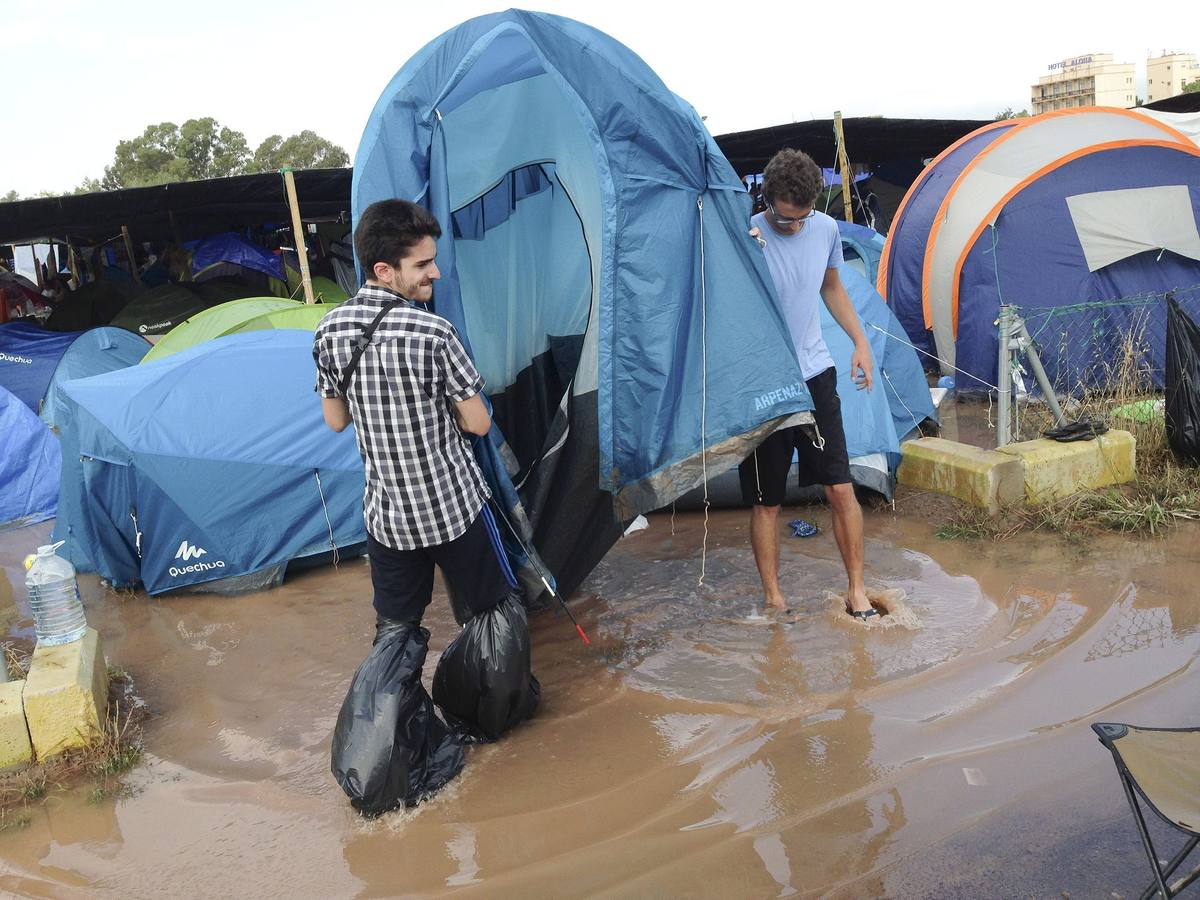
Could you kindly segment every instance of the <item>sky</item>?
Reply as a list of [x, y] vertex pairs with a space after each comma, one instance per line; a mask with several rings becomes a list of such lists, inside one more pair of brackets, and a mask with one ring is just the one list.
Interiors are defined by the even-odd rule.
[[[354, 153], [370, 110], [389, 80], [413, 53], [443, 32], [470, 18], [505, 8], [494, 3], [447, 0], [429, 3], [362, 0], [173, 4], [128, 0], [116, 3], [0, 1], [0, 83], [3, 87], [4, 138], [0, 141], [0, 195], [15, 189], [23, 198], [43, 191], [68, 192], [86, 177], [101, 177], [119, 141], [139, 136], [149, 124], [208, 117], [245, 134], [251, 149], [272, 133], [287, 136], [308, 128]], [[1056, 60], [1110, 51], [1118, 62], [1134, 62], [1143, 97], [1146, 55], [1175, 50], [1200, 54], [1200, 2], [1147, 5], [1123, 2], [889, 3], [867, 0], [845, 5], [766, 1], [743, 5], [579, 0], [543, 0], [532, 8], [576, 19], [604, 31], [637, 52], [673, 91], [695, 106], [714, 135], [834, 115], [991, 119], [1002, 109], [1029, 107], [1029, 88]], [[1173, 8], [1172, 16], [1138, 13]]]

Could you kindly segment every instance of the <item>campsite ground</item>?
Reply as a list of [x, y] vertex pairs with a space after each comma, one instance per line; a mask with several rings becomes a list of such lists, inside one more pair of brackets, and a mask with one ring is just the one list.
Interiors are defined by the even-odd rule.
[[[823, 527], [815, 539], [785, 539], [783, 570], [800, 621], [773, 625], [751, 617], [757, 584], [741, 511], [714, 511], [706, 528], [701, 514], [652, 515], [650, 528], [621, 541], [587, 582], [573, 606], [594, 643], [585, 649], [566, 622], [547, 611], [533, 617], [534, 661], [545, 701], [537, 717], [498, 744], [473, 750], [462, 778], [427, 805], [368, 824], [356, 818], [329, 773], [329, 740], [341, 698], [372, 636], [368, 568], [361, 559], [294, 576], [280, 589], [242, 597], [116, 595], [81, 577], [88, 618], [102, 632], [110, 662], [129, 671], [152, 712], [145, 725], [145, 763], [128, 776], [123, 796], [90, 801], [87, 788], [55, 792], [29, 806], [29, 825], [0, 832], [0, 891], [25, 896], [376, 896], [460, 891], [481, 896], [761, 896], [823, 894], [848, 897], [1125, 896], [1144, 885], [1148, 870], [1110, 759], [1087, 728], [1096, 719], [1167, 725], [1196, 723], [1195, 657], [1200, 646], [1200, 542], [1192, 522], [1158, 539], [1099, 537], [1079, 546], [1036, 532], [997, 542], [940, 541], [933, 535], [945, 509], [934, 497], [901, 494], [896, 505], [867, 513], [867, 553], [872, 584], [905, 592], [919, 626], [866, 628], [841, 615], [823, 592], [838, 585], [839, 566], [824, 507], [786, 509]], [[15, 595], [26, 617], [19, 562], [50, 530], [47, 524], [0, 533], [0, 600]], [[440, 593], [426, 619], [434, 635], [426, 676], [454, 628]], [[29, 639], [27, 619], [9, 637]]]

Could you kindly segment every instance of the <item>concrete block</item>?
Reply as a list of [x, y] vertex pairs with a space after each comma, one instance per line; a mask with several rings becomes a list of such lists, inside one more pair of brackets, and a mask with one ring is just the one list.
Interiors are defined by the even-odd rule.
[[901, 484], [948, 495], [995, 513], [1002, 507], [1021, 502], [1023, 495], [1023, 475], [1020, 460], [1016, 457], [940, 438], [927, 437], [904, 442], [901, 446], [902, 460], [898, 470], [898, 480]]
[[26, 682], [22, 680], [0, 683], [0, 771], [7, 771], [32, 762], [32, 748], [22, 703], [22, 692]]
[[1030, 504], [1042, 503], [1066, 497], [1083, 490], [1127, 483], [1135, 478], [1136, 444], [1134, 436], [1128, 431], [1113, 430], [1092, 440], [1065, 443], [1042, 439], [1009, 444], [998, 452], [1021, 459], [1024, 472], [1024, 496]]
[[48, 647], [40, 645], [35, 649], [23, 694], [24, 711], [33, 748], [39, 759], [85, 743], [100, 732], [106, 711], [108, 683], [106, 666], [98, 633], [89, 627], [83, 638], [70, 644]]

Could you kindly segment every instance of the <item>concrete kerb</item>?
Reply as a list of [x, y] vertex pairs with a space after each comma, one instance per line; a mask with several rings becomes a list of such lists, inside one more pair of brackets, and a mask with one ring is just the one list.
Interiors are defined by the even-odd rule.
[[24, 716], [33, 750], [39, 760], [72, 748], [84, 746], [102, 732], [106, 713], [108, 685], [107, 670], [98, 633], [89, 627], [83, 638], [72, 643], [49, 647], [39, 645], [35, 650], [21, 696]]
[[0, 683], [0, 772], [6, 773], [32, 762], [33, 754], [31, 741], [22, 702], [22, 695], [25, 684], [24, 680]]
[[898, 471], [898, 483], [952, 496], [993, 513], [1020, 502], [1035, 504], [1065, 497], [1083, 490], [1130, 482], [1135, 478], [1136, 440], [1128, 431], [1111, 431], [1092, 440], [1065, 443], [1042, 439], [1011, 444], [994, 451], [939, 438], [922, 438], [902, 443], [902, 461]]
[[1012, 456], [936, 437], [927, 437], [904, 442], [901, 446], [902, 460], [898, 470], [898, 480], [900, 484], [951, 496], [995, 514], [1005, 507], [1021, 502], [1023, 494], [1023, 472], [1021, 460]]

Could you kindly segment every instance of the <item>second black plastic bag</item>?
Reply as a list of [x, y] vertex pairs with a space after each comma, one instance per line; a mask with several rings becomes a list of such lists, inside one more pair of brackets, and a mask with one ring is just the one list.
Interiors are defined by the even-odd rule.
[[428, 648], [429, 631], [419, 626], [380, 618], [370, 655], [358, 666], [339, 714], [332, 743], [332, 772], [354, 807], [366, 816], [375, 816], [405, 804], [411, 807], [440, 788], [457, 775], [464, 765], [464, 747], [437, 717], [430, 697], [420, 680]]
[[1173, 296], [1168, 295], [1165, 380], [1165, 413], [1166, 433], [1169, 445], [1180, 461], [1200, 465], [1200, 328], [1187, 314]]
[[444, 651], [438, 663], [433, 682], [433, 697], [453, 729], [464, 739], [487, 742], [496, 740], [506, 731], [533, 714], [540, 698], [540, 686], [531, 672], [529, 635], [526, 611], [519, 594], [513, 592], [493, 608], [478, 614], [468, 621], [459, 635]]

